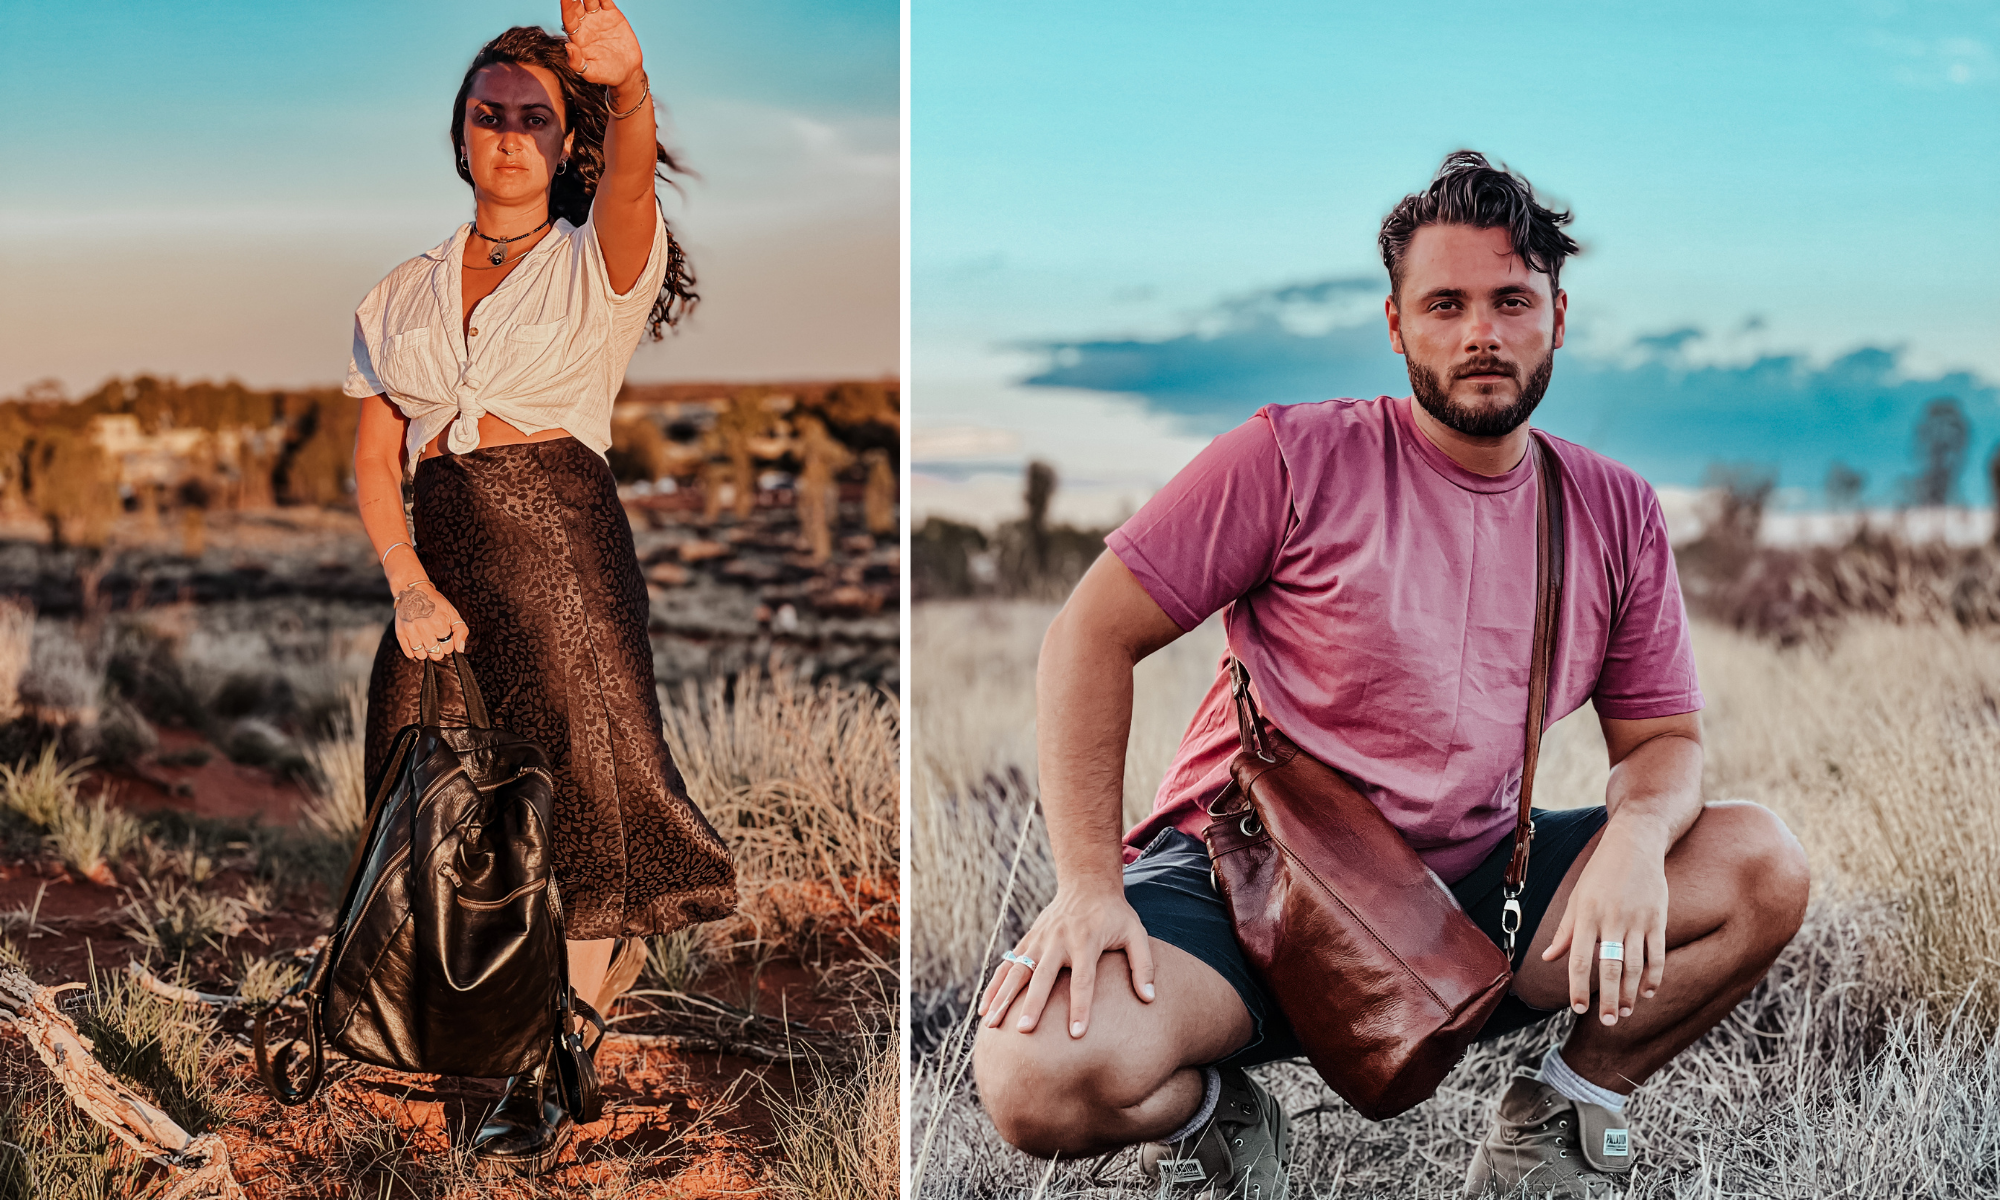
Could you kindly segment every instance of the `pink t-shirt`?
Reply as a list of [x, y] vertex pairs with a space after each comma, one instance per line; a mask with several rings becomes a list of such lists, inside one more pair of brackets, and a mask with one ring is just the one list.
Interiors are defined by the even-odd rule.
[[[1454, 463], [1415, 427], [1409, 397], [1264, 407], [1246, 423], [1219, 437], [1106, 541], [1108, 546], [1183, 631], [1224, 607], [1228, 644], [1247, 667], [1264, 715], [1309, 753], [1353, 778], [1440, 878], [1453, 883], [1468, 873], [1510, 832], [1518, 800], [1535, 602], [1535, 493], [1532, 455], [1502, 477], [1479, 476]], [[1574, 444], [1538, 433], [1555, 452], [1564, 475], [1565, 577], [1548, 720], [1552, 723], [1592, 699], [1602, 717], [1641, 720], [1702, 708], [1683, 603], [1661, 510], [1651, 487], [1630, 469]], [[1225, 660], [1185, 735], [1148, 818], [1126, 834], [1127, 859], [1170, 824], [1199, 838], [1238, 744]]]

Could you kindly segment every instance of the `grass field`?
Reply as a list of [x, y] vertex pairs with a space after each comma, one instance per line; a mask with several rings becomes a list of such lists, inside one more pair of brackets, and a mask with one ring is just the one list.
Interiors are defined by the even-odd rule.
[[[2000, 872], [2000, 638], [1936, 624], [1849, 623], [1830, 639], [1786, 649], [1711, 625], [1697, 625], [1696, 650], [1705, 694], [1706, 796], [1754, 799], [1779, 812], [1806, 845], [1816, 881], [1806, 925], [1763, 984], [1731, 1017], [1637, 1093], [1630, 1109], [1640, 1160], [1634, 1196], [2000, 1196]], [[963, 1064], [966, 1003], [997, 950], [1011, 946], [1055, 887], [1041, 824], [1034, 820], [1033, 669], [1052, 605], [965, 601], [924, 605], [912, 613], [911, 1000], [916, 1049], [911, 1144], [919, 1197], [1143, 1195], [1129, 1152], [1104, 1165], [1040, 1163], [1002, 1144], [979, 1109]], [[1294, 1196], [1452, 1196], [1512, 1066], [1534, 1059], [1561, 1030], [1551, 1025], [1476, 1048], [1431, 1102], [1379, 1126], [1347, 1111], [1306, 1066], [1275, 1064], [1258, 1072], [1294, 1112], [1328, 1102], [1336, 1109], [1299, 1122]], [[1222, 649], [1213, 621], [1139, 666], [1124, 795], [1127, 819], [1143, 813]], [[1537, 801], [1556, 807], [1601, 803], [1607, 772], [1595, 719], [1587, 708], [1551, 728], [1537, 780]]]
[[[273, 997], [300, 976], [303, 949], [329, 924], [328, 884], [337, 884], [361, 825], [359, 641], [338, 629], [310, 655], [256, 627], [240, 627], [221, 655], [194, 616], [175, 638], [147, 631], [154, 617], [110, 618], [93, 635], [54, 621], [0, 629], [0, 669], [12, 645], [25, 695], [43, 698], [61, 686], [87, 700], [111, 677], [186, 700], [189, 725], [130, 742], [114, 769], [75, 758], [77, 747], [104, 748], [115, 719], [150, 732], [124, 701], [65, 709], [53, 728], [49, 703], [0, 732], [35, 749], [0, 769], [0, 968], [22, 968], [40, 985], [82, 984], [61, 1002], [106, 1069], [191, 1132], [220, 1133], [249, 1197], [673, 1196], [736, 1193], [832, 1200], [893, 1192], [897, 1169], [898, 753], [901, 719], [892, 694], [831, 679], [815, 685], [780, 669], [662, 690], [665, 734], [694, 799], [733, 848], [743, 903], [733, 918], [653, 939], [646, 976], [614, 1012], [614, 1033], [597, 1058], [608, 1102], [604, 1120], [583, 1128], [540, 1189], [475, 1178], [463, 1145], [497, 1091], [497, 1083], [404, 1075], [335, 1059], [322, 1094], [303, 1108], [280, 1109], [252, 1078], [247, 1059], [248, 1003]], [[6, 1019], [0, 1019], [0, 1200], [165, 1196], [173, 1181], [77, 1111]], [[266, 720], [285, 749], [251, 762], [198, 737], [203, 726], [225, 741], [280, 692], [290, 721]], [[140, 793], [197, 807], [228, 783], [267, 820], [124, 804]], [[173, 998], [134, 983], [130, 961], [207, 999]], [[144, 636], [144, 657], [115, 649]]]

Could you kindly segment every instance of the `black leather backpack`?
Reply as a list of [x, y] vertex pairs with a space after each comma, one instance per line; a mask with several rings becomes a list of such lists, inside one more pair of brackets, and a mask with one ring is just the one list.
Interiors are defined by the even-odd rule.
[[[601, 1042], [606, 1023], [569, 986], [562, 910], [551, 859], [551, 782], [546, 756], [537, 742], [491, 726], [476, 682], [460, 656], [452, 655], [467, 710], [465, 727], [441, 725], [437, 663], [425, 661], [418, 723], [400, 730], [375, 782], [364, 836], [354, 855], [335, 927], [302, 982], [255, 1018], [254, 1047], [260, 1077], [281, 1103], [302, 1104], [316, 1092], [323, 1074], [323, 1038], [354, 1059], [403, 1071], [494, 1078], [531, 1072], [549, 1057], [572, 1117], [580, 1124], [597, 1119], [599, 1107], [594, 1067], [572, 1014], [596, 1025]], [[293, 1087], [285, 1070], [300, 1043], [285, 1044], [274, 1060], [266, 1055], [266, 1024], [273, 1010], [294, 996], [304, 1000], [309, 1065], [303, 1082]]]

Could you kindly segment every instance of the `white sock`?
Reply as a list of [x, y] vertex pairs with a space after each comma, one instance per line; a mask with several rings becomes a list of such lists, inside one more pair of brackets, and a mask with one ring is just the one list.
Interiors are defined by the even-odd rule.
[[1200, 1131], [1213, 1115], [1218, 1104], [1221, 1082], [1219, 1069], [1211, 1066], [1204, 1068], [1204, 1090], [1202, 1103], [1193, 1117], [1182, 1128], [1160, 1140], [1170, 1145], [1180, 1142]]
[[1628, 1097], [1601, 1087], [1582, 1078], [1562, 1059], [1559, 1047], [1551, 1046], [1543, 1058], [1540, 1070], [1542, 1080], [1571, 1100], [1598, 1105], [1621, 1115]]

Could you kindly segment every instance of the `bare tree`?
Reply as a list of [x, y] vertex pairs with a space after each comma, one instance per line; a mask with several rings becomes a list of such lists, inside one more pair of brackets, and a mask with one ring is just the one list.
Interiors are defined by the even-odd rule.
[[1969, 443], [1970, 427], [1959, 400], [1946, 396], [1932, 400], [1927, 406], [1914, 431], [1915, 450], [1920, 470], [1908, 483], [1908, 497], [1911, 504], [1921, 506], [1940, 506], [1952, 503], [1958, 498], [1958, 479], [1964, 465]]

